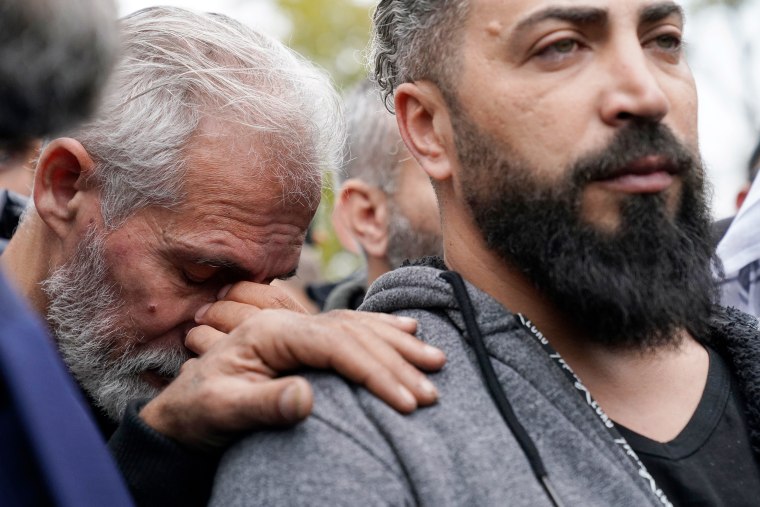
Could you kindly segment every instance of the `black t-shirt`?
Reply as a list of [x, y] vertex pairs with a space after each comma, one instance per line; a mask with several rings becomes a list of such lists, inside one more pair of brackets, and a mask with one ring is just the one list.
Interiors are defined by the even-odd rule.
[[760, 506], [760, 470], [751, 448], [748, 428], [744, 413], [744, 402], [739, 391], [733, 383], [729, 370], [718, 354], [708, 348], [710, 360], [707, 381], [703, 395], [694, 415], [687, 425], [675, 439], [664, 444], [654, 441], [618, 425], [618, 429], [638, 455], [658, 484], [675, 506]]

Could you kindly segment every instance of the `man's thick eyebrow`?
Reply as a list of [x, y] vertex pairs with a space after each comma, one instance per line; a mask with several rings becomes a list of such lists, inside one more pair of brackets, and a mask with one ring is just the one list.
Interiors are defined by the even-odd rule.
[[580, 25], [599, 24], [603, 25], [607, 23], [608, 19], [608, 12], [604, 9], [593, 7], [559, 7], [553, 6], [536, 12], [519, 22], [512, 33], [516, 35], [544, 21], [551, 20], [558, 20]]
[[664, 2], [644, 7], [639, 14], [639, 20], [640, 24], [649, 24], [658, 22], [672, 15], [677, 15], [682, 25], [685, 20], [685, 15], [682, 7], [672, 2]]

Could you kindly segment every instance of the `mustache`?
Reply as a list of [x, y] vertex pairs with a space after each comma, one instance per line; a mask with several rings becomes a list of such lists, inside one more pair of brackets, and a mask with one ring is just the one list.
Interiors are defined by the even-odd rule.
[[576, 161], [571, 167], [570, 174], [573, 184], [577, 187], [581, 187], [590, 182], [614, 178], [628, 172], [628, 167], [643, 158], [655, 156], [659, 158], [664, 169], [673, 174], [689, 174], [701, 166], [698, 158], [678, 139], [669, 127], [660, 123], [643, 120], [632, 120], [632, 122], [618, 131], [610, 143], [600, 151], [584, 156]]

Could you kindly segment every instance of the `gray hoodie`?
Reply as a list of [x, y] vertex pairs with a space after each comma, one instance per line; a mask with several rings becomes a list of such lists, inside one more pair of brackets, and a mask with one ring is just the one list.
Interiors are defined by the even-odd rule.
[[[448, 362], [442, 371], [431, 376], [440, 393], [439, 403], [404, 417], [362, 389], [326, 372], [309, 374], [316, 398], [313, 417], [290, 430], [257, 432], [246, 437], [225, 455], [218, 472], [211, 505], [313, 505], [548, 506], [553, 504], [538, 477], [543, 469], [562, 506], [630, 506], [667, 505], [656, 496], [642, 471], [580, 393], [568, 375], [512, 313], [474, 286], [465, 284], [473, 310], [463, 309], [462, 297], [434, 266], [404, 267], [380, 278], [370, 289], [362, 309], [411, 316], [419, 320], [418, 337], [446, 352]], [[756, 454], [758, 438], [757, 392], [760, 360], [754, 323], [738, 313], [739, 320], [722, 316], [713, 336], [748, 399], [748, 421]], [[496, 378], [511, 405], [518, 428], [508, 425], [489, 393], [473, 349], [466, 319], [471, 318], [481, 335]], [[736, 337], [736, 343], [725, 344], [726, 329]]]

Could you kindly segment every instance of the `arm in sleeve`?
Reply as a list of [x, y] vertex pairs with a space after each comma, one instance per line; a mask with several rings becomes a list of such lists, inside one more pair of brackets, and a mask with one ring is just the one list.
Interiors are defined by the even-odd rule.
[[207, 504], [219, 456], [192, 450], [157, 432], [151, 428], [139, 417], [138, 413], [147, 400], [130, 404], [119, 426], [107, 444], [121, 471], [137, 505], [142, 507], [157, 506], [202, 506]]

